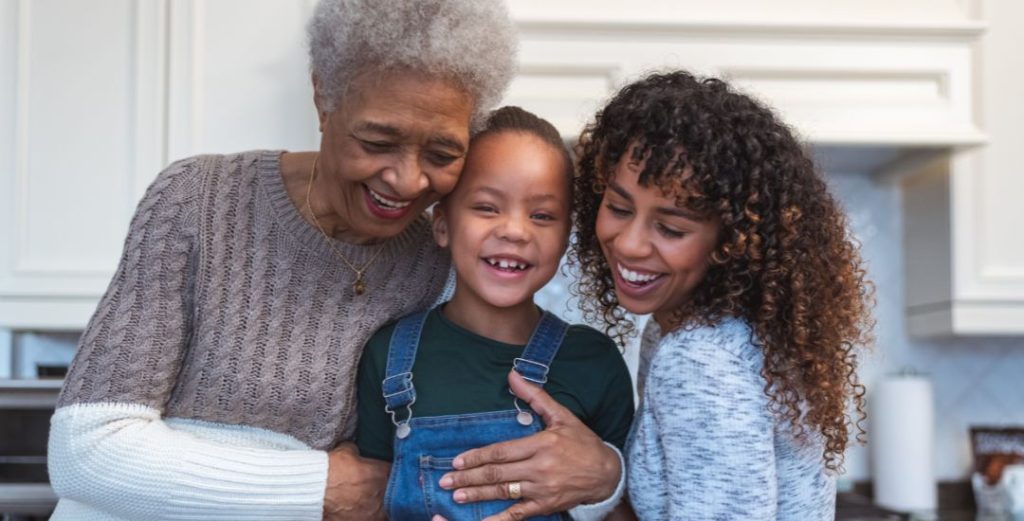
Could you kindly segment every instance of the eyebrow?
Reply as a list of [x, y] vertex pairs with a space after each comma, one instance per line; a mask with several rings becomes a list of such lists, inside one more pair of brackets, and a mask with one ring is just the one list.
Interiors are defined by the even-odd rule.
[[435, 144], [452, 149], [451, 150], [460, 154], [464, 154], [466, 150], [466, 145], [454, 137], [444, 136], [437, 136], [428, 140], [428, 143]]
[[402, 135], [398, 128], [390, 125], [369, 121], [363, 121], [356, 125], [353, 130], [371, 132], [396, 137]]
[[[684, 209], [676, 207], [656, 207], [655, 212], [660, 214], [685, 218], [693, 221], [702, 222], [705, 218], [694, 212]], [[608, 187], [617, 194], [630, 202], [634, 201], [633, 197], [624, 189], [613, 180], [609, 180]]]
[[[554, 194], [548, 193], [543, 194], [538, 194], [530, 196], [527, 200], [532, 203], [536, 204], [537, 203], [551, 201], [557, 201], [558, 197]], [[475, 192], [488, 194], [499, 198], [503, 198], [507, 197], [505, 192], [489, 186], [483, 186], [473, 191]]]
[[[363, 121], [354, 127], [353, 131], [359, 131], [380, 134], [391, 137], [401, 137], [402, 133], [397, 127], [372, 121]], [[440, 145], [452, 149], [460, 154], [465, 153], [466, 145], [458, 139], [452, 136], [442, 135], [428, 139], [428, 143]]]
[[555, 194], [547, 193], [545, 194], [540, 194], [534, 195], [528, 198], [528, 201], [535, 203], [545, 202], [552, 201], [556, 201], [559, 199]]

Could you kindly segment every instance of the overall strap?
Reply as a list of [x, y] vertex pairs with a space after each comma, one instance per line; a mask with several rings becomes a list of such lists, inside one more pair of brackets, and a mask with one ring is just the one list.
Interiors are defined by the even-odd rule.
[[513, 368], [527, 380], [542, 386], [546, 383], [549, 368], [559, 349], [568, 329], [568, 324], [549, 312], [543, 310], [541, 318], [521, 356], [513, 361]]
[[[382, 382], [382, 390], [386, 405], [386, 410], [391, 414], [393, 419], [396, 411], [404, 407], [409, 407], [415, 402], [416, 396], [414, 387], [412, 371], [423, 326], [430, 310], [406, 316], [398, 322], [392, 334], [389, 346], [384, 380]], [[408, 415], [411, 419], [411, 407]]]

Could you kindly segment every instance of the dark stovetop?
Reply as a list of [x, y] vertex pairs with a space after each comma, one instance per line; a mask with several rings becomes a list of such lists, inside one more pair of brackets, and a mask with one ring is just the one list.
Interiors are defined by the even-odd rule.
[[888, 510], [873, 504], [868, 497], [855, 493], [838, 493], [836, 504], [836, 521], [897, 521], [910, 520], [908, 515]]
[[[910, 515], [885, 509], [872, 503], [871, 499], [861, 491], [855, 492], [841, 493], [837, 496], [835, 520], [840, 521], [902, 521], [911, 519]], [[939, 484], [939, 509], [934, 521], [975, 521], [975, 511], [969, 483], [953, 482]]]

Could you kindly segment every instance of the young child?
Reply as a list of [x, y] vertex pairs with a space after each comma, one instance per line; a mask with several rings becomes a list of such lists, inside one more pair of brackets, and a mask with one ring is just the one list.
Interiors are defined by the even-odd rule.
[[[368, 343], [359, 367], [357, 444], [362, 456], [393, 462], [385, 498], [385, 511], [391, 520], [428, 519], [438, 513], [450, 521], [481, 518], [506, 510], [514, 501], [495, 501], [459, 504], [437, 482], [452, 469], [452, 458], [465, 450], [532, 434], [544, 428], [540, 419], [510, 393], [506, 379], [511, 368], [542, 387], [607, 442], [622, 448], [633, 416], [632, 383], [622, 357], [611, 339], [589, 327], [570, 326], [534, 305], [533, 295], [553, 277], [567, 245], [571, 221], [572, 163], [557, 131], [547, 122], [517, 107], [506, 107], [491, 114], [484, 129], [472, 139], [462, 176], [454, 191], [434, 209], [434, 235], [440, 246], [449, 248], [457, 277], [453, 299], [438, 308], [405, 318], [380, 330]], [[528, 496], [527, 484], [510, 484], [509, 496]], [[563, 519], [561, 514], [537, 519]]]
[[700, 79], [684, 72], [651, 75], [620, 90], [581, 135], [576, 199], [578, 240], [573, 246], [572, 261], [583, 273], [578, 288], [589, 310], [609, 322], [607, 332], [623, 336], [633, 328], [622, 312], [652, 315], [643, 336], [638, 377], [640, 404], [626, 449], [629, 498], [640, 520], [831, 520], [834, 516], [834, 471], [841, 465], [850, 427], [863, 418], [863, 388], [856, 377], [857, 347], [870, 341], [872, 294], [856, 244], [847, 231], [846, 218], [797, 140], [770, 110], [715, 79]]

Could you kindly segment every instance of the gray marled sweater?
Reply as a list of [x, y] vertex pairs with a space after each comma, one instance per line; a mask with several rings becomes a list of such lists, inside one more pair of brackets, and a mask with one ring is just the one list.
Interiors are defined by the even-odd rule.
[[824, 470], [821, 439], [814, 436], [798, 438], [770, 412], [761, 371], [763, 360], [762, 351], [750, 342], [750, 327], [738, 319], [727, 319], [715, 326], [673, 331], [663, 337], [655, 320], [650, 320], [644, 333], [638, 376], [640, 404], [627, 445], [628, 491], [633, 507], [641, 520], [774, 520], [813, 521], [834, 519], [835, 479]]

